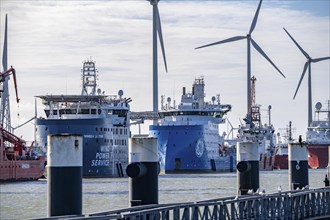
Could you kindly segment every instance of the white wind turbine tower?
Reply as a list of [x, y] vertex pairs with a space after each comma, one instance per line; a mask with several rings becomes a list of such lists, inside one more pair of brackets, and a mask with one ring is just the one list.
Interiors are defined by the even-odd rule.
[[317, 62], [325, 60], [330, 59], [330, 57], [315, 58], [311, 58], [307, 52], [302, 49], [302, 48], [289, 33], [285, 28], [283, 28], [288, 35], [307, 59], [306, 63], [305, 63], [303, 71], [297, 88], [295, 92], [293, 100], [294, 99], [295, 99], [301, 83], [305, 75], [307, 69], [308, 67], [308, 125], [309, 127], [312, 121], [312, 94], [311, 75], [311, 63], [317, 63]]
[[[166, 61], [165, 50], [163, 40], [161, 24], [159, 12], [158, 8], [158, 4], [159, 0], [148, 0], [146, 1], [150, 1], [150, 3], [153, 7], [153, 112], [156, 113], [158, 112], [158, 53], [157, 48], [158, 44], [157, 39], [157, 32], [158, 34], [159, 40], [162, 51], [163, 58], [166, 72], [167, 72], [167, 65]], [[156, 120], [154, 120], [154, 125], [156, 122]]]
[[233, 37], [220, 41], [202, 46], [196, 48], [194, 49], [198, 49], [210, 46], [226, 43], [240, 40], [247, 39], [247, 113], [250, 117], [251, 113], [252, 100], [251, 97], [251, 54], [250, 47], [252, 42], [252, 45], [268, 62], [272, 64], [275, 69], [285, 78], [283, 74], [260, 47], [257, 43], [253, 40], [251, 35], [254, 30], [255, 29], [259, 13], [262, 2], [262, 0], [260, 0], [258, 7], [252, 22], [249, 32], [246, 36], [237, 36]]
[[[1, 98], [0, 113], [1, 126], [5, 129], [10, 132], [12, 132], [11, 122], [10, 109], [9, 92], [8, 85], [9, 77], [6, 77], [4, 82], [3, 83], [3, 93]], [[6, 71], [8, 67], [7, 62], [8, 58], [7, 53], [7, 27], [7, 15], [6, 13], [5, 22], [4, 40], [2, 61], [3, 71]]]

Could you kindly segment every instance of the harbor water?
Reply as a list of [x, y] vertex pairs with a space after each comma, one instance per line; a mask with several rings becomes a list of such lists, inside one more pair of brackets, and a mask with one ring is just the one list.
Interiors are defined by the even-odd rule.
[[[190, 202], [236, 195], [236, 173], [219, 173], [217, 174], [186, 174], [164, 175], [159, 175], [159, 203], [167, 203]], [[0, 183], [0, 219], [26, 219], [47, 217], [47, 180], [43, 179], [38, 181], [10, 183]], [[92, 213], [105, 211], [128, 207], [129, 203], [128, 198], [128, 178], [102, 178], [100, 179], [83, 179], [83, 213]], [[277, 192], [279, 186], [281, 186], [282, 191], [289, 190], [288, 179], [288, 170], [276, 170], [272, 171], [264, 171], [260, 172], [260, 186], [261, 190], [265, 189], [267, 193]], [[327, 169], [314, 170], [309, 169], [309, 178], [310, 188], [316, 188], [325, 187], [323, 182]]]

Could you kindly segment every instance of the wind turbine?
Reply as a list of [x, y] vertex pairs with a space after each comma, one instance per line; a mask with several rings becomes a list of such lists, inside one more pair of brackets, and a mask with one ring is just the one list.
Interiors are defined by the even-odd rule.
[[[9, 77], [6, 77], [4, 82], [3, 83], [3, 93], [1, 99], [1, 103], [0, 116], [1, 124], [3, 127], [5, 129], [10, 132], [12, 132], [11, 122], [10, 109], [9, 93], [8, 84]], [[3, 52], [2, 61], [3, 71], [6, 71], [8, 67], [7, 62], [8, 57], [7, 56], [7, 15], [6, 13], [5, 22], [4, 41]]]
[[237, 36], [233, 37], [220, 41], [209, 44], [195, 48], [196, 49], [198, 49], [210, 46], [226, 43], [240, 40], [247, 39], [247, 111], [248, 115], [251, 115], [251, 108], [252, 104], [251, 93], [251, 54], [250, 47], [252, 42], [252, 45], [268, 62], [272, 64], [275, 69], [285, 78], [283, 74], [260, 47], [257, 43], [253, 40], [251, 35], [254, 30], [256, 26], [259, 13], [262, 2], [262, 0], [260, 0], [258, 7], [252, 22], [249, 32], [246, 36]]
[[330, 59], [330, 57], [314, 58], [314, 59], [310, 57], [310, 55], [305, 51], [302, 48], [289, 33], [285, 28], [283, 28], [288, 35], [307, 59], [306, 63], [305, 63], [301, 77], [297, 88], [295, 92], [293, 100], [296, 96], [302, 81], [306, 72], [306, 71], [308, 67], [308, 125], [309, 127], [312, 121], [312, 94], [311, 75], [311, 63], [317, 63], [317, 62], [325, 60]]
[[[158, 58], [157, 45], [158, 47], [157, 40], [157, 32], [158, 34], [159, 40], [162, 52], [165, 68], [166, 73], [167, 71], [167, 65], [166, 61], [165, 50], [163, 40], [161, 24], [159, 12], [158, 8], [158, 4], [159, 0], [148, 0], [153, 7], [153, 112], [156, 113], [158, 112]], [[154, 124], [156, 124], [156, 120], [154, 120]]]

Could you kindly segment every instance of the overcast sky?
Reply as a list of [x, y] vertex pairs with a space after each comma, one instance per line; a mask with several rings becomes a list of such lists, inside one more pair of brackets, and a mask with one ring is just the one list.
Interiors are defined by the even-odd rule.
[[[34, 96], [48, 94], [80, 94], [81, 90], [80, 73], [83, 61], [91, 57], [95, 60], [99, 73], [99, 87], [108, 94], [117, 94], [119, 89], [124, 89], [124, 96], [132, 98], [131, 111], [152, 110], [152, 6], [145, 0], [133, 1], [12, 1], [2, 0], [0, 4], [1, 12], [1, 60], [3, 44], [4, 18], [8, 13], [8, 65], [13, 65], [17, 71], [19, 95], [21, 100], [19, 105], [15, 104], [14, 91], [10, 91], [11, 99], [12, 125], [15, 127], [34, 116]], [[244, 40], [197, 50], [193, 49], [199, 46], [239, 35], [245, 36], [248, 32], [259, 1], [255, 0], [244, 1], [172, 1], [160, 0], [159, 6], [169, 73], [165, 73], [162, 59], [159, 55], [159, 95], [174, 97], [178, 105], [183, 85], [189, 90], [195, 78], [203, 75], [206, 83], [206, 100], [210, 100], [213, 95], [220, 94], [222, 104], [232, 104], [232, 111], [227, 115], [233, 125], [237, 126], [246, 113], [246, 41]], [[252, 74], [257, 77], [256, 94], [256, 101], [265, 109], [272, 104], [272, 122], [278, 132], [291, 121], [296, 129], [295, 136], [305, 133], [307, 125], [307, 77], [305, 76], [295, 101], [293, 97], [306, 59], [283, 30], [284, 26], [310, 56], [314, 58], [330, 56], [329, 0], [278, 1], [274, 0], [270, 1], [265, 0], [262, 5], [257, 25], [252, 35], [255, 40], [285, 75], [285, 79], [257, 52], [252, 48]], [[313, 107], [319, 100], [325, 107], [326, 101], [330, 99], [329, 80], [330, 61], [324, 61], [312, 65]], [[33, 138], [33, 127], [32, 123], [15, 131], [29, 141]], [[38, 99], [38, 116], [44, 116], [42, 103]], [[267, 123], [267, 113], [263, 111], [263, 121]], [[137, 131], [137, 126], [132, 126], [133, 133]], [[220, 133], [228, 130], [224, 125]], [[9, 85], [13, 89], [13, 84], [10, 80]]]

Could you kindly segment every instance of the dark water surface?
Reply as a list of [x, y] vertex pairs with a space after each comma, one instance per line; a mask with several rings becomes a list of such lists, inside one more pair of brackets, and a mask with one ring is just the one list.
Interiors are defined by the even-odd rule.
[[[236, 195], [236, 173], [222, 173], [220, 174], [193, 174], [159, 175], [159, 203], [190, 202]], [[47, 180], [40, 180], [31, 182], [5, 183], [0, 183], [0, 219], [26, 219], [47, 217]], [[93, 213], [129, 207], [128, 194], [128, 178], [114, 178], [112, 179], [83, 179], [83, 213]], [[260, 172], [260, 188], [266, 190], [266, 193], [276, 192], [278, 186], [282, 186], [282, 190], [289, 190], [288, 177], [288, 170], [265, 171]], [[317, 188], [325, 186], [323, 182], [327, 170], [323, 169], [319, 170], [309, 170], [309, 180], [310, 188]]]

